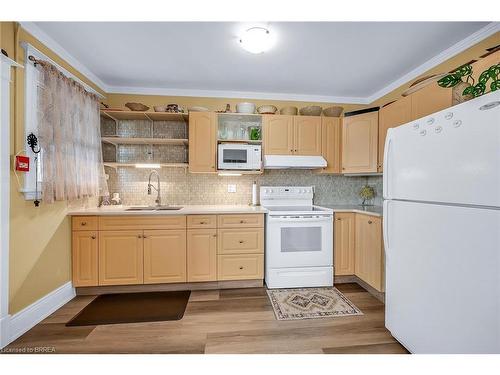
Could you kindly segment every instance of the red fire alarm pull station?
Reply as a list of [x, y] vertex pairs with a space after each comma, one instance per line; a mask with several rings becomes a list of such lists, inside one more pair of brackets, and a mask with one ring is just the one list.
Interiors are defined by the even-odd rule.
[[29, 161], [30, 163], [29, 157], [25, 156], [23, 156], [17, 155], [15, 161], [15, 167], [16, 171], [27, 172], [29, 171]]

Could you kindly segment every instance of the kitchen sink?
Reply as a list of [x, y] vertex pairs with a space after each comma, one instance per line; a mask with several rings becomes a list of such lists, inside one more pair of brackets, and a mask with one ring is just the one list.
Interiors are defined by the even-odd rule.
[[139, 207], [131, 207], [124, 210], [127, 211], [164, 211], [179, 210], [183, 208], [184, 207], [178, 206], [141, 206]]

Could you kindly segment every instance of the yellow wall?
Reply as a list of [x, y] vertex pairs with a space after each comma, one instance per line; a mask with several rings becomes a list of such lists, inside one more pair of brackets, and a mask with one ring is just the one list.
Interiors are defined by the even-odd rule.
[[[35, 208], [32, 201], [25, 201], [23, 195], [19, 193], [16, 178], [11, 171], [10, 244], [10, 313], [13, 314], [21, 310], [53, 290], [70, 280], [70, 247], [71, 243], [70, 230], [70, 222], [66, 215], [67, 210], [66, 203], [60, 202], [50, 205], [41, 204], [39, 208]], [[62, 66], [98, 90], [95, 85], [66, 63], [30, 35], [23, 30], [19, 29], [17, 24], [12, 22], [1, 22], [1, 47], [7, 51], [10, 57], [24, 65], [23, 49], [19, 47], [19, 42], [27, 41]], [[11, 155], [24, 148], [24, 94], [23, 69], [16, 69], [11, 87]]]

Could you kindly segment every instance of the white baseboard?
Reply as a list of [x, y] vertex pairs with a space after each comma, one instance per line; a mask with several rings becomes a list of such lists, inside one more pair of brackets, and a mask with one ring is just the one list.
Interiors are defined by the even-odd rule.
[[11, 316], [6, 317], [0, 321], [0, 329], [7, 334], [1, 336], [7, 338], [6, 342], [2, 342], [0, 348], [4, 347], [19, 337], [47, 317], [75, 297], [76, 294], [71, 282], [67, 282], [24, 309]]

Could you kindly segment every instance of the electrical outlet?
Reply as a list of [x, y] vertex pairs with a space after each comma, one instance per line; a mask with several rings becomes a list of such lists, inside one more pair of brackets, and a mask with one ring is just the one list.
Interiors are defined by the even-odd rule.
[[227, 188], [228, 193], [236, 193], [237, 189], [236, 188], [236, 184], [229, 184], [228, 183]]

